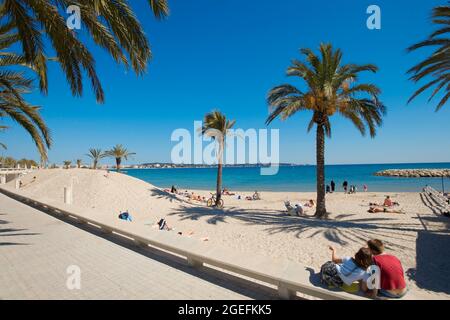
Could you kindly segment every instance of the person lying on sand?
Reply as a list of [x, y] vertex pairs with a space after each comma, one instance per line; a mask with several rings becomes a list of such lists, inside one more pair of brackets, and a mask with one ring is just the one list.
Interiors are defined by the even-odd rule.
[[194, 192], [190, 192], [192, 193], [187, 195], [187, 196], [190, 200], [201, 201], [202, 201], [202, 197], [200, 195], [196, 195]]
[[227, 188], [224, 188], [222, 194], [225, 195], [231, 196], [235, 195], [235, 193], [231, 193]]
[[368, 211], [370, 213], [378, 213], [382, 212], [386, 213], [390, 213], [405, 214], [404, 212], [399, 209], [398, 210], [394, 209], [386, 208], [388, 207], [383, 207], [371, 206]]
[[[157, 228], [162, 231], [173, 231], [176, 229], [169, 226], [167, 222], [166, 219], [162, 218], [161, 218], [154, 227]], [[189, 237], [190, 237], [194, 234], [194, 230], [190, 230], [186, 232], [179, 232], [176, 234], [181, 235], [185, 235]], [[203, 237], [199, 239], [202, 241], [209, 241], [209, 237]]]
[[255, 191], [253, 195], [251, 196], [246, 196], [245, 199], [248, 200], [252, 201], [253, 200], [261, 200], [261, 197], [258, 191]]
[[322, 282], [329, 286], [336, 287], [342, 287], [344, 284], [348, 286], [352, 285], [352, 283], [357, 281], [361, 284], [367, 277], [367, 269], [372, 263], [372, 252], [367, 248], [360, 248], [354, 257], [343, 257], [341, 258], [336, 255], [336, 249], [330, 245], [329, 248], [332, 254], [331, 260], [322, 265], [320, 274]]

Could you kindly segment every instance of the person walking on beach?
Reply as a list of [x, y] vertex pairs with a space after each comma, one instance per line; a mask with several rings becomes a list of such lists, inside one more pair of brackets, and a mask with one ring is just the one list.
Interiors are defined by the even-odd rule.
[[364, 290], [369, 292], [372, 297], [376, 297], [378, 294], [389, 298], [401, 298], [408, 292], [404, 276], [404, 271], [401, 263], [399, 259], [392, 255], [384, 253], [384, 245], [382, 241], [377, 239], [372, 239], [367, 242], [367, 244], [372, 256], [373, 263], [377, 265], [380, 269], [380, 289], [366, 290], [368, 288], [363, 288]]
[[331, 180], [331, 184], [330, 182], [331, 188], [331, 192], [332, 194], [335, 190], [335, 184], [334, 180]]
[[345, 193], [347, 193], [348, 183], [346, 180], [343, 182], [343, 186], [342, 184]]

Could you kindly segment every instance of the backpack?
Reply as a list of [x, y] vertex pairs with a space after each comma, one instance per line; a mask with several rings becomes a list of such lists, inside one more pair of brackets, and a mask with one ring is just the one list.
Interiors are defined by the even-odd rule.
[[324, 264], [323, 264], [321, 268], [320, 275], [321, 282], [326, 284], [327, 286], [336, 287], [340, 287], [344, 284], [338, 273], [335, 262], [329, 261]]

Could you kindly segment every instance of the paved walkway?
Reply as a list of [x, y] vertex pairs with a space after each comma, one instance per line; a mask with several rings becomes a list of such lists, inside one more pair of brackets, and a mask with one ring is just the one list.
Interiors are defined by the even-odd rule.
[[[100, 236], [58, 219], [0, 194], [0, 299], [245, 299], [252, 298], [261, 299], [274, 297], [251, 285], [239, 282], [233, 283], [226, 279], [217, 277], [212, 273], [205, 273], [188, 267], [178, 262], [130, 245]], [[81, 289], [68, 290], [67, 281], [70, 276], [67, 272], [68, 266], [79, 266], [81, 273]]]

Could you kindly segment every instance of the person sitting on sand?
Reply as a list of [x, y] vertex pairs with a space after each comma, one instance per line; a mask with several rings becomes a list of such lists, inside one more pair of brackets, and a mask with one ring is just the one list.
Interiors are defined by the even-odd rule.
[[177, 193], [177, 189], [173, 184], [170, 191], [171, 193], [175, 193], [176, 194]]
[[384, 201], [383, 206], [388, 207], [396, 206], [401, 205], [397, 202], [395, 202], [391, 200], [390, 196], [386, 196], [386, 197]]
[[331, 261], [326, 262], [321, 268], [321, 280], [329, 286], [340, 287], [344, 285], [344, 284], [349, 286], [354, 282], [359, 281], [361, 284], [367, 277], [367, 269], [372, 263], [372, 254], [368, 248], [362, 248], [356, 253], [354, 257], [343, 257], [341, 258], [337, 257], [335, 248], [331, 246], [328, 246], [332, 253]]
[[313, 208], [315, 205], [315, 201], [312, 199], [311, 199], [306, 203], [303, 205], [310, 208]]
[[399, 259], [392, 255], [384, 253], [384, 245], [382, 241], [377, 239], [372, 239], [367, 242], [368, 248], [372, 254], [373, 263], [377, 265], [380, 269], [380, 289], [367, 290], [367, 287], [363, 287], [364, 291], [368, 291], [372, 297], [376, 297], [378, 294], [390, 298], [401, 298], [408, 292], [404, 276], [404, 271], [401, 263]]
[[299, 216], [303, 214], [304, 212], [302, 207], [297, 204], [295, 205], [295, 209], [290, 203], [290, 201], [285, 201], [284, 203], [287, 210], [288, 215], [293, 216]]
[[295, 212], [297, 215], [298, 216], [303, 216], [305, 214], [305, 210], [304, 209], [300, 204], [296, 204], [295, 207]]
[[391, 201], [390, 196], [386, 196], [386, 197], [383, 204], [384, 206], [389, 207], [393, 206], [392, 199]]
[[252, 197], [253, 197], [253, 200], [261, 200], [261, 197], [258, 191], [256, 189], [255, 191]]
[[390, 209], [386, 207], [371, 206], [368, 211], [370, 213], [379, 213], [381, 212], [386, 213], [390, 213], [405, 214], [403, 211], [394, 209]]
[[161, 218], [157, 223], [157, 225], [160, 231], [161, 230], [170, 231], [174, 229], [170, 227], [169, 226], [165, 218]]

